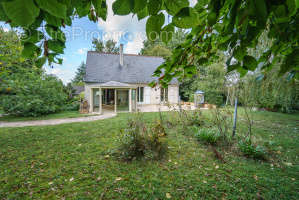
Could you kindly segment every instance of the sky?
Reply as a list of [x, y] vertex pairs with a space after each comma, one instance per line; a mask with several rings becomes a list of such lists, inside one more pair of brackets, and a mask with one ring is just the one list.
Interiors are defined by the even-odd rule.
[[[110, 39], [117, 41], [117, 45], [124, 44], [124, 53], [138, 54], [143, 46], [143, 42], [146, 38], [145, 28], [146, 18], [138, 22], [137, 16], [133, 16], [132, 14], [125, 16], [121, 16], [113, 15], [112, 6], [113, 0], [106, 0], [108, 7], [108, 16], [106, 21], [100, 20], [96, 23], [92, 22], [87, 18], [74, 18], [72, 25], [73, 26], [67, 27], [63, 30], [66, 35], [66, 46], [63, 56], [62, 54], [63, 61], [63, 65], [58, 65], [44, 66], [47, 73], [55, 75], [61, 79], [65, 84], [71, 81], [75, 74], [76, 70], [81, 63], [86, 61], [87, 51], [92, 49], [92, 38], [100, 38], [104, 41]], [[190, 0], [190, 5], [193, 6], [198, 0]], [[9, 26], [2, 23], [1, 26], [8, 30]]]

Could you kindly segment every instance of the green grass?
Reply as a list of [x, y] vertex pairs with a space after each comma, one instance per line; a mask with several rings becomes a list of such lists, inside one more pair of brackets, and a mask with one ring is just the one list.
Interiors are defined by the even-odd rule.
[[[259, 195], [266, 199], [298, 199], [299, 177], [298, 157], [299, 153], [298, 114], [286, 114], [263, 112], [255, 112], [256, 126], [254, 130], [258, 141], [272, 140], [279, 152], [278, 158], [268, 162], [263, 162], [250, 159], [234, 154], [225, 154], [226, 163], [222, 163], [215, 159], [213, 153], [204, 145], [198, 142], [195, 137], [183, 135], [176, 129], [168, 129], [167, 137], [169, 148], [169, 152], [166, 159], [159, 161], [135, 161], [127, 163], [107, 155], [119, 145], [118, 137], [120, 133], [119, 129], [125, 127], [129, 114], [119, 114], [117, 117], [100, 121], [52, 126], [17, 128], [0, 128], [0, 199], [154, 199], [166, 199], [166, 193], [170, 194], [172, 199], [257, 199]], [[158, 113], [146, 113], [145, 117], [148, 123], [158, 118]], [[244, 131], [244, 124], [240, 124], [237, 135]], [[163, 113], [166, 119], [167, 113]]]
[[55, 119], [70, 118], [83, 117], [92, 116], [89, 114], [81, 114], [77, 111], [65, 111], [61, 112], [52, 114], [35, 117], [20, 117], [5, 115], [1, 117], [0, 116], [0, 121], [13, 122], [24, 121], [41, 120]]

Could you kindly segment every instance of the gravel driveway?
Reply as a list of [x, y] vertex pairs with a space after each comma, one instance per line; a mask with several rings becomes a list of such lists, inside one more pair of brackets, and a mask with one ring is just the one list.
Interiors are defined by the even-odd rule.
[[38, 126], [55, 125], [69, 123], [82, 122], [86, 122], [100, 120], [114, 117], [117, 115], [114, 113], [107, 113], [107, 114], [92, 116], [88, 117], [70, 118], [60, 119], [42, 120], [29, 121], [15, 122], [0, 122], [0, 127], [17, 127], [34, 126]]

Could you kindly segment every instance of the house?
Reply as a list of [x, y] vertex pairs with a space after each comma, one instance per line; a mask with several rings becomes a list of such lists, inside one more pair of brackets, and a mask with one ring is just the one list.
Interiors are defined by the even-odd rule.
[[163, 58], [159, 57], [137, 55], [127, 54], [123, 54], [123, 45], [120, 45], [120, 54], [104, 53], [89, 51], [87, 54], [85, 82], [85, 99], [88, 101], [90, 112], [96, 112], [101, 113], [104, 111], [108, 110], [116, 112], [122, 112], [120, 111], [131, 112], [136, 111], [139, 107], [147, 105], [158, 105], [167, 103], [172, 104], [177, 104], [179, 99], [179, 89], [178, 80], [173, 80], [166, 89], [159, 86], [152, 88], [147, 85], [154, 80], [157, 80], [157, 77], [152, 77], [153, 72], [164, 62]]

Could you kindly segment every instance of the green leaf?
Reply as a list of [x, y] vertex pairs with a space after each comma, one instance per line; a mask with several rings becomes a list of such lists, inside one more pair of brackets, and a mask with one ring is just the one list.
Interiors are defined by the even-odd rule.
[[[289, 16], [291, 16], [295, 15], [297, 10], [299, 6], [299, 0], [287, 0], [286, 2], [288, 9], [290, 13]], [[296, 3], [298, 3], [297, 5], [296, 7]]]
[[239, 68], [240, 68], [240, 64], [238, 62], [237, 64], [229, 65], [228, 64], [227, 72], [230, 72], [235, 70]]
[[148, 6], [148, 11], [150, 15], [155, 15], [161, 10], [162, 4], [163, 3], [162, 0], [149, 0], [148, 4], [147, 8]]
[[198, 68], [194, 65], [186, 65], [188, 66], [184, 66], [184, 70], [185, 74], [186, 75], [190, 77], [192, 77], [195, 73], [196, 75], [197, 69]]
[[247, 73], [248, 71], [245, 69], [241, 67], [240, 67], [236, 70], [240, 73], [240, 77], [244, 77]]
[[148, 10], [146, 6], [145, 8], [137, 13], [138, 20], [144, 19], [144, 18], [148, 16]]
[[165, 19], [164, 14], [160, 13], [159, 15], [155, 15], [148, 18], [146, 25], [146, 33], [149, 40], [155, 40], [159, 37], [161, 29], [165, 21]]
[[46, 61], [46, 57], [42, 57], [38, 58], [35, 62], [36, 66], [40, 68], [44, 65]]
[[294, 68], [294, 69], [299, 66], [299, 49], [295, 49], [297, 50], [293, 50], [293, 52], [286, 56], [286, 58], [283, 64], [281, 65], [280, 70], [280, 74], [283, 74], [290, 71]]
[[2, 3], [3, 8], [6, 14], [11, 21], [17, 25], [27, 27], [32, 24], [35, 20], [35, 18], [39, 15], [40, 9], [34, 4], [33, 0], [25, 0], [27, 1], [21, 0], [15, 0], [11, 1]]
[[24, 56], [26, 58], [34, 57], [35, 53], [40, 49], [37, 46], [32, 43], [28, 42], [27, 42], [23, 45], [24, 47], [22, 52], [22, 56]]
[[147, 4], [147, 0], [134, 0], [134, 6], [133, 13], [137, 13], [141, 11], [145, 8]]
[[62, 54], [63, 53], [64, 53], [65, 44], [62, 42], [58, 40], [49, 40], [48, 43], [48, 48], [56, 53]]
[[238, 46], [238, 47], [234, 49], [233, 56], [235, 58], [239, 61], [242, 61], [244, 56], [246, 55], [246, 49], [245, 49], [240, 46]]
[[247, 55], [245, 57], [244, 55], [243, 62], [243, 68], [249, 70], [253, 71], [255, 70], [257, 66], [257, 62], [255, 58], [251, 56]]
[[65, 34], [59, 29], [56, 27], [54, 27], [50, 25], [46, 25], [46, 31], [48, 35], [53, 39], [51, 40], [60, 40], [61, 42], [65, 42], [66, 40]]
[[182, 8], [190, 6], [189, 5], [189, 1], [187, 0], [165, 0], [164, 3], [166, 7], [166, 9], [169, 14], [173, 16], [179, 12]]
[[217, 16], [215, 12], [211, 12], [208, 14], [207, 21], [208, 19], [208, 24], [209, 26], [213, 26], [216, 22], [217, 20]]
[[175, 25], [176, 26], [180, 28], [191, 28], [199, 24], [198, 14], [197, 13], [194, 9], [189, 7], [186, 7], [182, 9], [173, 17], [173, 21], [172, 21]]
[[54, 26], [59, 27], [62, 25], [62, 19], [61, 19], [49, 14], [50, 13], [45, 13], [45, 19], [47, 23]]
[[92, 0], [97, 16], [101, 17], [104, 21], [106, 20], [107, 16], [107, 5], [105, 0]]
[[175, 26], [174, 28], [173, 24], [169, 24], [163, 28], [160, 35], [161, 37], [162, 43], [163, 41], [166, 45], [172, 38], [175, 30]]
[[74, 1], [76, 2], [75, 5], [76, 11], [79, 17], [82, 18], [80, 17], [85, 17], [90, 12], [91, 2], [89, 1], [85, 1], [81, 0], [79, 1]]
[[254, 0], [255, 8], [255, 12], [258, 18], [257, 22], [261, 25], [265, 25], [265, 22], [266, 24], [268, 14], [267, 7], [265, 0]]
[[133, 12], [134, 4], [134, 0], [116, 0], [112, 5], [112, 9], [114, 13], [114, 14], [121, 15], [128, 15], [132, 10]]
[[39, 7], [44, 10], [46, 11], [52, 15], [59, 18], [66, 18], [67, 6], [61, 3], [56, 0], [35, 0]]
[[39, 42], [40, 40], [44, 38], [44, 34], [40, 31], [34, 30], [27, 30], [21, 38], [21, 40], [26, 42], [35, 43]]
[[108, 12], [107, 10], [107, 6], [106, 1], [102, 1], [101, 10], [102, 11], [98, 13], [97, 11], [97, 15], [105, 21], [106, 21]]
[[8, 16], [6, 15], [3, 8], [1, 2], [0, 5], [0, 21], [4, 21], [5, 22], [9, 20]]

